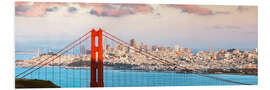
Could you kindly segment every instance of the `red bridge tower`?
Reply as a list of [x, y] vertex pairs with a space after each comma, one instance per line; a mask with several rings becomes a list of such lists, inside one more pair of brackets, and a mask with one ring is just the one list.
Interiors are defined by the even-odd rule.
[[[102, 38], [102, 31], [100, 28], [97, 32], [94, 28], [91, 32], [91, 81], [90, 86], [93, 87], [104, 87], [103, 76], [103, 55]], [[98, 37], [98, 44], [96, 47], [96, 37]], [[96, 54], [98, 54], [98, 59], [96, 59]]]

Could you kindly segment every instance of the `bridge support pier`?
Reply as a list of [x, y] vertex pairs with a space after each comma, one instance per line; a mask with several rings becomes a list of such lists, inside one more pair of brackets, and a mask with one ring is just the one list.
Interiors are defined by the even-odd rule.
[[[91, 78], [90, 87], [104, 87], [103, 76], [103, 55], [102, 38], [102, 31], [100, 28], [97, 32], [94, 28], [91, 32]], [[98, 37], [98, 44], [96, 47], [96, 37]], [[98, 54], [98, 60], [96, 57], [97, 55], [95, 54]]]

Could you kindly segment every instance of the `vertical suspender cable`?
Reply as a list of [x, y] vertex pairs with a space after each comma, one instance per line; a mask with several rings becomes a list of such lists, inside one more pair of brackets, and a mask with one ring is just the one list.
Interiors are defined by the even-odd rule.
[[[143, 71], [144, 63], [141, 64], [141, 67], [139, 68], [140, 69], [140, 72], [139, 73], [142, 73], [140, 77], [140, 80], [142, 84], [141, 86], [144, 86], [144, 73], [143, 73], [144, 71]], [[143, 46], [141, 48], [143, 48]], [[141, 50], [139, 52], [141, 52]], [[142, 49], [143, 50], [143, 49]], [[143, 51], [142, 51], [143, 52]]]
[[66, 83], [66, 87], [68, 87], [68, 81], [69, 83], [68, 78], [68, 69], [66, 67], [65, 72], [66, 70], [66, 76], [65, 74], [66, 77], [66, 81], [65, 79]]
[[[112, 74], [112, 79], [111, 84], [112, 82], [112, 88], [114, 85], [114, 79], [117, 77], [114, 77], [115, 63], [114, 58], [111, 58], [112, 63], [111, 61], [112, 66], [112, 70], [113, 69], [111, 73], [112, 73], [111, 76]], [[112, 41], [108, 42], [110, 43], [110, 46], [108, 51], [109, 51], [110, 54], [112, 51]]]
[[54, 61], [52, 61], [52, 79], [54, 82], [54, 72], [55, 74], [54, 68], [54, 64], [55, 66]]
[[38, 79], [40, 79], [40, 68], [38, 71]]
[[61, 57], [60, 55], [59, 60], [58, 66], [59, 74], [59, 84], [61, 87]]
[[85, 69], [85, 76], [86, 86], [84, 87], [87, 87], [88, 83], [88, 67], [87, 69], [88, 65], [87, 63], [88, 59], [87, 61], [88, 57], [88, 52], [87, 54], [88, 48], [88, 40], [86, 40], [85, 45], [86, 43], [84, 53], [84, 57], [86, 57], [85, 60], [86, 58], [85, 63], [86, 61], [85, 66], [86, 66]]
[[[66, 64], [65, 63], [65, 68], [66, 74], [65, 72], [66, 76], [65, 74], [66, 78], [65, 83], [66, 83], [66, 87], [68, 87], [68, 81], [69, 83], [68, 78], [68, 68], [66, 68]], [[69, 55], [71, 54], [66, 54], [67, 57], [71, 56]], [[67, 62], [67, 59], [65, 59], [65, 62]]]
[[[90, 88], [90, 82], [91, 78], [90, 74], [91, 76], [91, 65], [90, 67], [91, 64], [90, 53], [88, 55], [88, 51], [87, 53], [88, 57], [87, 57], [89, 60], [88, 65], [89, 63], [89, 68], [87, 69], [90, 69], [86, 71], [90, 71], [86, 73], [88, 73], [86, 77], [88, 77], [87, 80], [88, 83], [86, 84], [89, 85]], [[87, 45], [89, 48], [90, 51], [91, 49], [90, 50], [91, 46], [90, 48], [91, 43], [91, 39], [89, 38], [89, 42], [89, 46]], [[90, 38], [91, 36], [91, 34], [89, 34], [89, 36]], [[90, 76], [90, 77], [89, 78], [89, 76]]]
[[[72, 71], [72, 75], [73, 81], [72, 79], [73, 83], [73, 87], [75, 87], [75, 74], [74, 70], [75, 72], [75, 67], [73, 63], [72, 68], [73, 68]], [[72, 54], [74, 58], [75, 56], [74, 51], [74, 47], [72, 50]], [[75, 59], [73, 59], [72, 61], [74, 64], [75, 60]]]
[[47, 80], [47, 64], [45, 67], [45, 80]]
[[82, 87], [81, 83], [82, 84], [81, 80], [82, 76], [81, 78], [81, 72], [82, 64], [81, 66], [82, 60], [81, 53], [82, 55], [81, 51], [82, 47], [81, 49], [81, 43], [78, 44], [80, 44], [79, 47], [79, 59], [80, 57], [79, 63], [80, 67], [79, 65], [79, 74], [80, 82], [80, 87]]
[[[104, 82], [104, 86], [109, 82], [105, 82], [108, 80], [108, 71], [104, 72], [105, 74]], [[102, 44], [104, 44], [103, 46], [104, 48], [103, 47], [104, 52], [107, 52], [106, 51], [106, 47], [107, 41], [104, 37], [103, 40], [105, 43]], [[105, 55], [106, 57], [105, 53], [104, 53], [103, 52], [104, 61], [105, 61]], [[106, 70], [106, 69], [105, 68], [105, 70]], [[103, 63], [104, 63], [104, 62], [103, 62]]]

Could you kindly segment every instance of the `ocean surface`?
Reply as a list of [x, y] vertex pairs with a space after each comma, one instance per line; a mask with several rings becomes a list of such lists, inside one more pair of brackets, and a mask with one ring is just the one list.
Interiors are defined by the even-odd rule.
[[[235, 83], [227, 82], [201, 76], [197, 74], [192, 74], [161, 72], [147, 72], [131, 70], [119, 70], [105, 69], [104, 72], [104, 86], [107, 87], [134, 87], [155, 86], [200, 86], [233, 85], [241, 85]], [[88, 69], [67, 69], [63, 67], [46, 67], [36, 71], [32, 74], [29, 75], [25, 78], [32, 79], [36, 79], [49, 80], [58, 85], [64, 88], [72, 87], [79, 88], [89, 87], [90, 83], [90, 70]], [[257, 76], [247, 75], [239, 75], [219, 74], [209, 74], [207, 75], [212, 76], [224, 79], [229, 80], [235, 81], [248, 84], [252, 84], [257, 85], [258, 81], [258, 77]], [[27, 69], [28, 68], [22, 68], [16, 67], [16, 75], [17, 75]]]

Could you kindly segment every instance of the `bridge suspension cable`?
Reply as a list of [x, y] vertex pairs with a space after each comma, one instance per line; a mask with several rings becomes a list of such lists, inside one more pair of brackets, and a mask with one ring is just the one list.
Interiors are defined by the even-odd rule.
[[[82, 36], [77, 39], [71, 43], [67, 45], [63, 48], [57, 52], [55, 53], [57, 54], [63, 51], [67, 48], [69, 47], [80, 40], [92, 32], [90, 31], [89, 31]], [[17, 78], [23, 74], [29, 71], [43, 63], [53, 57], [53, 55], [49, 57], [35, 65], [24, 71], [16, 76], [16, 78]]]
[[[39, 77], [41, 68], [44, 67], [45, 73], [45, 80], [49, 80], [50, 79], [46, 77], [50, 75], [47, 73], [50, 73], [49, 69], [47, 69], [48, 64], [52, 64], [52, 76], [53, 82], [55, 77], [54, 74], [60, 75], [56, 78], [59, 83], [59, 85], [64, 85], [60, 83], [62, 82], [66, 82], [64, 86], [68, 87], [71, 86], [68, 82], [72, 82], [74, 88], [76, 86], [75, 83], [77, 79], [79, 82], [79, 87], [82, 87], [82, 84], [85, 82], [86, 86], [88, 87], [91, 82], [90, 81], [92, 77], [90, 79], [89, 75], [91, 75], [91, 70], [89, 67], [88, 71], [86, 68], [86, 74], [81, 74], [84, 72], [81, 67], [83, 66], [81, 65], [87, 66], [87, 64], [82, 63], [84, 56], [85, 55], [80, 52], [84, 52], [86, 51], [81, 51], [82, 49], [81, 48], [85, 47], [83, 43], [85, 42], [87, 49], [87, 46], [91, 46], [89, 45], [94, 43], [88, 43], [86, 42], [91, 36], [91, 31], [89, 31], [74, 41], [67, 45], [63, 48], [56, 52], [56, 54], [51, 56], [47, 57], [39, 62], [34, 64], [34, 65], [27, 69], [17, 75], [16, 74], [16, 78], [24, 78], [27, 76], [31, 75], [31, 79], [32, 77], [32, 73], [38, 70], [38, 79]], [[152, 53], [143, 51], [136, 47], [133, 47], [128, 43], [113, 35], [103, 30], [101, 31], [105, 33], [100, 34], [112, 42], [116, 43], [122, 46], [133, 50], [137, 53], [138, 53], [147, 57], [151, 57], [151, 60], [155, 60], [156, 61], [161, 62], [161, 64], [176, 68], [176, 64], [159, 56]], [[61, 55], [62, 56], [70, 51], [73, 52], [70, 54], [75, 55], [74, 49], [77, 48], [75, 47], [79, 48], [79, 55], [80, 59], [79, 62], [73, 58], [71, 62], [78, 62], [79, 66], [79, 72], [75, 72], [75, 70], [72, 70], [70, 75], [69, 70], [65, 69], [62, 69], [66, 71], [62, 74], [61, 63], [65, 60], [61, 60]], [[203, 74], [194, 73], [197, 75], [217, 80], [225, 82], [236, 83], [234, 84], [252, 85], [250, 84], [245, 83], [224, 79], [220, 78]], [[112, 76], [111, 82], [113, 87], [114, 85], [115, 79], [112, 79], [117, 76], [116, 74], [118, 73], [118, 80], [115, 81], [118, 82], [120, 86], [120, 79], [120, 78], [124, 78], [124, 83], [126, 84], [127, 83], [126, 74], [122, 74], [123, 76], [120, 75], [121, 72], [114, 73], [115, 72], [111, 71], [112, 72], [111, 76]], [[59, 59], [58, 64], [58, 73], [55, 73], [55, 63], [57, 59]], [[135, 80], [137, 84], [138, 78], [138, 73], [136, 72]], [[150, 76], [156, 79], [160, 79], [159, 77], [155, 77], [156, 74], [152, 74], [152, 76]], [[143, 77], [143, 81], [140, 83], [145, 83], [144, 80], [144, 73], [141, 76]], [[118, 64], [112, 63], [112, 67], [113, 67]], [[61, 80], [63, 76], [65, 78], [67, 78], [65, 80]], [[74, 77], [78, 74], [79, 79]], [[83, 81], [83, 78], [86, 78], [86, 80], [87, 81]], [[33, 59], [41, 59], [37, 57]], [[113, 58], [111, 62], [115, 62]], [[152, 82], [156, 82], [153, 78]], [[102, 71], [102, 75], [100, 76], [103, 76], [103, 68]], [[92, 59], [88, 58], [90, 62]], [[124, 66], [128, 66], [125, 63]], [[130, 77], [132, 77], [131, 74], [130, 72]], [[86, 77], [82, 76], [85, 75]], [[169, 78], [173, 79], [172, 77]], [[102, 51], [102, 50], [103, 49], [99, 50]], [[87, 51], [86, 54], [88, 54]], [[105, 72], [108, 73], [108, 72], [109, 71]], [[132, 80], [132, 79], [133, 78], [129, 79]], [[103, 66], [103, 61], [102, 64]], [[100, 63], [95, 63], [98, 64]], [[141, 71], [144, 72], [143, 70]], [[146, 83], [147, 84], [148, 80]]]
[[[157, 60], [161, 62], [166, 64], [175, 65], [174, 63], [168, 61], [161, 58], [150, 53], [144, 52], [142, 52], [137, 48], [136, 47], [130, 48], [131, 46], [126, 42], [111, 34], [105, 31], [102, 31], [106, 34], [103, 34], [103, 36], [123, 46], [137, 51], [137, 52], [146, 56], [152, 56], [156, 58], [156, 59], [153, 60]], [[245, 83], [229, 80], [225, 79], [212, 76], [211, 76], [204, 74], [200, 74], [198, 73], [197, 75], [213, 79], [222, 81], [227, 82], [238, 84], [247, 85], [253, 85], [251, 84]], [[110, 35], [112, 37], [109, 37]], [[108, 34], [109, 36], [107, 36]]]
[[[21, 78], [23, 78], [28, 75], [41, 68], [45, 65], [46, 65], [52, 61], [54, 61], [56, 59], [69, 51], [80, 44], [81, 43], [88, 39], [89, 37], [89, 36], [84, 39], [81, 41], [79, 41], [81, 38], [87, 35], [88, 33], [85, 34], [85, 35], [76, 40], [72, 43], [67, 46], [70, 46], [78, 41], [80, 42], [78, 42], [78, 43], [74, 45], [70, 48], [66, 50], [65, 49], [69, 47], [66, 47], [60, 50], [61, 51], [65, 50], [63, 53], [59, 54], [61, 52], [59, 52], [56, 54], [57, 56], [51, 60], [50, 60], [47, 62], [43, 64], [41, 63], [36, 64], [38, 65], [33, 66], [33, 68], [31, 66], [31, 69], [26, 70], [26, 72], [30, 70], [37, 66], [39, 67], [30, 72], [22, 76]], [[46, 59], [41, 62], [44, 62], [51, 58], [52, 56], [53, 58], [53, 55], [47, 59]], [[25, 70], [24, 72], [18, 75], [17, 76], [16, 78], [19, 78], [19, 76], [25, 73]], [[43, 65], [40, 65], [41, 64]]]

